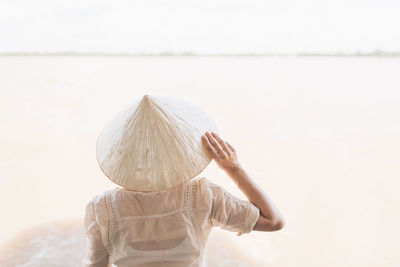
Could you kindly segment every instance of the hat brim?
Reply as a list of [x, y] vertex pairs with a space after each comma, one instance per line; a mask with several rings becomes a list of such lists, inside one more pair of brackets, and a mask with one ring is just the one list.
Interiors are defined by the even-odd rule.
[[170, 97], [152, 96], [148, 95], [119, 112], [103, 129], [96, 142], [96, 158], [102, 172], [113, 182], [127, 189], [142, 191], [159, 191], [169, 189], [185, 182], [199, 175], [211, 162], [212, 158], [202, 142], [201, 137], [206, 131], [211, 130], [218, 134], [218, 130], [215, 123], [208, 114], [196, 106], [185, 100]]

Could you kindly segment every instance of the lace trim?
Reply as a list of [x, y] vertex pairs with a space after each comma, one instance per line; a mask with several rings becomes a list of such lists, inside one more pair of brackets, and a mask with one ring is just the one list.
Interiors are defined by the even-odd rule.
[[203, 238], [202, 232], [197, 219], [196, 218], [195, 214], [193, 212], [193, 203], [195, 191], [195, 186], [193, 181], [190, 181], [187, 185], [185, 189], [186, 193], [185, 197], [186, 205], [186, 209], [189, 216], [192, 221], [194, 229], [197, 239], [199, 247], [204, 243], [199, 243], [199, 239], [202, 240]]
[[115, 255], [115, 252], [117, 244], [115, 236], [117, 232], [117, 222], [115, 219], [115, 210], [113, 206], [111, 193], [107, 192], [104, 197], [105, 206], [107, 215], [107, 226], [105, 240], [103, 240], [105, 244], [106, 249], [111, 257]]

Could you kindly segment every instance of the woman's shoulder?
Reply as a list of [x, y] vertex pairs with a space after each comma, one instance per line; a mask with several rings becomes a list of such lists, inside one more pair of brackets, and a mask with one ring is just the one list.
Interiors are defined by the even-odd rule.
[[94, 196], [88, 201], [87, 206], [91, 205], [93, 208], [95, 213], [99, 210], [104, 209], [106, 198], [108, 196], [112, 197], [112, 194], [118, 189], [117, 188], [113, 189], [107, 190], [98, 194]]
[[211, 180], [204, 176], [203, 176], [196, 178], [194, 181], [196, 189], [197, 192], [198, 190], [198, 196], [202, 198], [212, 197], [215, 192], [220, 190], [221, 189], [222, 191], [222, 187], [219, 185], [211, 181]]
[[234, 200], [235, 200], [239, 199], [237, 198], [224, 187], [216, 183], [205, 177], [201, 177], [197, 180], [198, 186], [198, 192], [199, 190], [201, 196], [204, 197], [208, 196], [209, 197], [215, 199], [226, 197], [230, 197]]
[[96, 221], [101, 225], [106, 225], [108, 216], [109, 216], [108, 211], [108, 205], [111, 205], [106, 203], [107, 199], [107, 195], [112, 197], [113, 191], [114, 193], [116, 189], [110, 189], [112, 190], [107, 190], [94, 196], [87, 202], [86, 211], [87, 212], [91, 212], [93, 215]]
[[93, 196], [90, 200], [90, 202], [96, 203], [100, 202], [100, 200], [113, 193], [118, 189], [116, 188], [114, 189], [110, 189], [97, 194]]
[[195, 179], [195, 183], [197, 184], [199, 189], [204, 191], [206, 192], [210, 192], [212, 189], [217, 187], [217, 188], [221, 187], [221, 186], [211, 181], [211, 180], [204, 176], [202, 176]]
[[201, 177], [197, 177], [192, 180], [192, 182], [197, 189], [200, 190], [205, 190], [208, 186], [210, 182], [208, 178], [204, 176], [199, 176]]

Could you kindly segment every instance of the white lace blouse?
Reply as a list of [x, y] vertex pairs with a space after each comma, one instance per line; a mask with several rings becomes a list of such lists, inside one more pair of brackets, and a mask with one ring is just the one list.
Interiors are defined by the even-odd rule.
[[84, 228], [86, 236], [86, 247], [85, 256], [82, 262], [83, 266], [116, 266], [120, 267], [145, 266], [186, 266], [204, 266], [203, 259], [203, 253], [208, 236], [212, 227], [217, 226], [230, 231], [236, 232], [240, 235], [252, 231], [260, 215], [259, 209], [253, 203], [235, 197], [223, 188], [204, 177], [197, 177], [181, 185], [168, 190], [156, 192], [139, 192], [129, 191], [119, 187], [96, 196], [87, 204], [84, 222]]

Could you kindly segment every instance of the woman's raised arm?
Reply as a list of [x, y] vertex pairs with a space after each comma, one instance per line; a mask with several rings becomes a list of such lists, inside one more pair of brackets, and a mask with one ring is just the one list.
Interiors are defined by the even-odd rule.
[[223, 140], [216, 134], [212, 132], [208, 132], [202, 136], [203, 142], [211, 155], [221, 169], [223, 169], [245, 195], [249, 201], [259, 208], [260, 212], [260, 216], [253, 230], [260, 231], [276, 231], [282, 229], [284, 225], [284, 221], [282, 216], [269, 197], [255, 182], [246, 172], [238, 161], [235, 148], [227, 142]]

